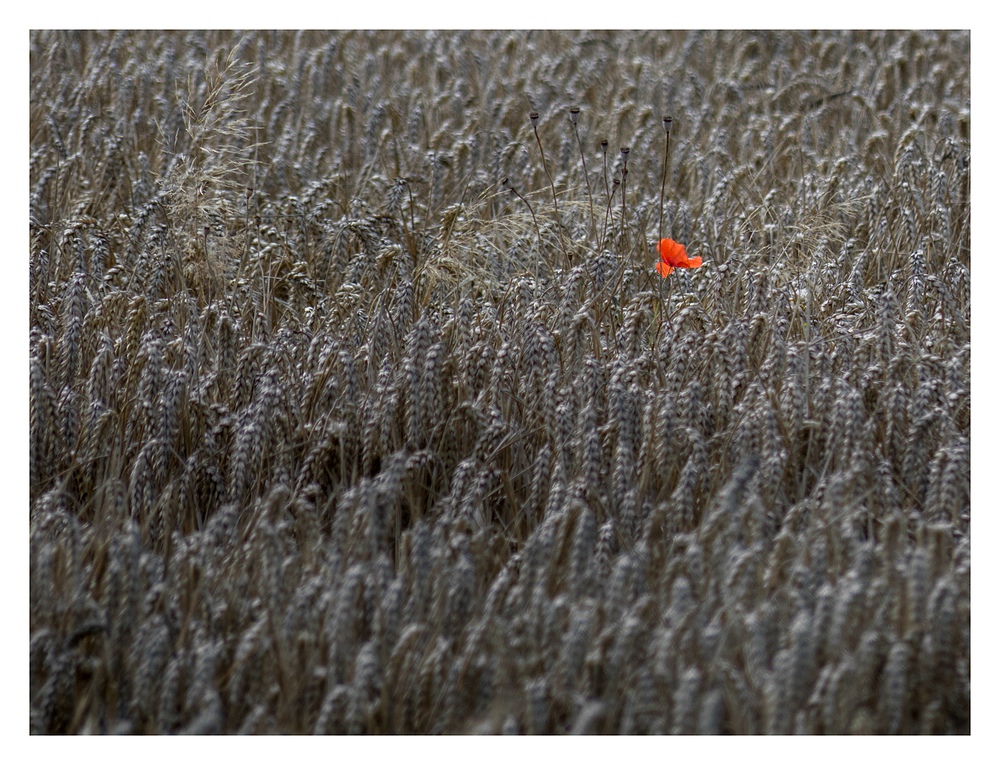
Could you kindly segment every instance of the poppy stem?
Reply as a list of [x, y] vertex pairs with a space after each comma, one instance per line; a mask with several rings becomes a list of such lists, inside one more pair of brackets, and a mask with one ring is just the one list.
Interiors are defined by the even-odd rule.
[[622, 174], [622, 239], [623, 247], [627, 248], [629, 245], [627, 231], [626, 204], [626, 194], [627, 164], [630, 151], [629, 147], [622, 147], [620, 150], [623, 161]]
[[665, 152], [662, 171], [661, 189], [659, 213], [659, 224], [657, 241], [663, 238], [663, 208], [665, 192], [665, 183], [668, 165], [669, 145], [670, 130], [672, 123], [672, 118], [669, 116], [664, 116], [663, 122], [665, 133]]
[[543, 149], [537, 129], [538, 115], [536, 111], [529, 115], [536, 141], [540, 151], [544, 171], [549, 181], [552, 192], [557, 226], [559, 231], [560, 241], [567, 263], [571, 265], [571, 259], [565, 243], [558, 206], [557, 198], [553, 180], [548, 168]]
[[[608, 211], [610, 210], [611, 200], [612, 196], [608, 179], [607, 156], [607, 149], [608, 143], [607, 139], [602, 139], [601, 144], [603, 159], [603, 173], [606, 195], [608, 202]], [[602, 233], [601, 238], [598, 244], [599, 249], [603, 249], [603, 245], [607, 224], [608, 213], [606, 216]]]
[[608, 203], [600, 245], [599, 249], [602, 250], [606, 241], [607, 231], [611, 208], [614, 197], [620, 184], [620, 182], [616, 177], [613, 181], [613, 188], [608, 196]]
[[588, 192], [588, 197], [590, 209], [591, 227], [591, 235], [596, 237], [596, 223], [593, 204], [593, 198], [585, 158], [585, 154], [578, 131], [577, 124], [579, 113], [579, 107], [574, 107], [570, 109], [570, 116], [574, 132], [580, 152], [585, 180]]
[[[532, 217], [539, 243], [539, 257], [543, 248], [543, 244], [539, 226], [533, 209], [529, 202], [518, 192], [510, 182], [508, 178], [504, 178], [501, 184], [502, 187], [520, 199], [527, 206]], [[537, 269], [537, 259], [536, 261], [536, 271]]]

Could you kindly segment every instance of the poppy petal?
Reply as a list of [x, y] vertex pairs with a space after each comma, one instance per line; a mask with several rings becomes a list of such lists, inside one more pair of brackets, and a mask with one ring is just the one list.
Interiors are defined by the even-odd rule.
[[683, 264], [687, 259], [687, 255], [685, 247], [681, 244], [670, 239], [660, 239], [658, 247], [660, 255], [662, 260], [672, 266], [677, 266]]
[[702, 258], [699, 256], [694, 256], [696, 257], [689, 258], [687, 263], [687, 267], [692, 268], [696, 268], [702, 266]]
[[656, 266], [657, 272], [664, 278], [668, 276], [672, 271], [673, 267], [663, 261], [659, 261]]

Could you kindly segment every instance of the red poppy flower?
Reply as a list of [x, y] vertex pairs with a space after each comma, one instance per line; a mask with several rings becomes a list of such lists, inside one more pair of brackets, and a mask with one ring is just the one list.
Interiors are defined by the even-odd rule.
[[667, 238], [660, 240], [658, 247], [661, 258], [656, 267], [662, 278], [668, 276], [674, 268], [696, 268], [702, 266], [702, 260], [701, 256], [688, 257], [685, 246]]

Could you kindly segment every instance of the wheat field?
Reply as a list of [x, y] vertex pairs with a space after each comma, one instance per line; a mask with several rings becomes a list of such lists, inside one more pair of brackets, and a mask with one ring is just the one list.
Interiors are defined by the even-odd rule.
[[[33, 733], [706, 733], [968, 733], [970, 729], [970, 37], [968, 32], [448, 32], [254, 33], [33, 31], [30, 35], [30, 728]], [[655, 245], [667, 236], [704, 263], [660, 278]]]

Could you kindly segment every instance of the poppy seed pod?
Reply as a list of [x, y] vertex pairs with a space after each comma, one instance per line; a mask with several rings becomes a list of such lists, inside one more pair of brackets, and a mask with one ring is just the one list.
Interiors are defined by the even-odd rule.
[[627, 163], [630, 151], [630, 147], [620, 147], [620, 153], [623, 161], [627, 166]]
[[529, 114], [529, 119], [533, 127], [537, 127], [538, 122], [539, 118], [539, 113], [536, 111], [534, 111]]
[[672, 117], [668, 116], [663, 116], [663, 126], [666, 133], [669, 134], [672, 124]]
[[504, 190], [513, 191], [513, 187], [509, 180], [506, 176], [501, 182], [501, 186]]
[[570, 117], [570, 121], [574, 126], [578, 124], [578, 121], [580, 110], [578, 107], [572, 107], [569, 111]]
[[609, 143], [607, 139], [602, 139], [601, 143], [600, 144], [602, 149], [606, 151], [607, 148]]

